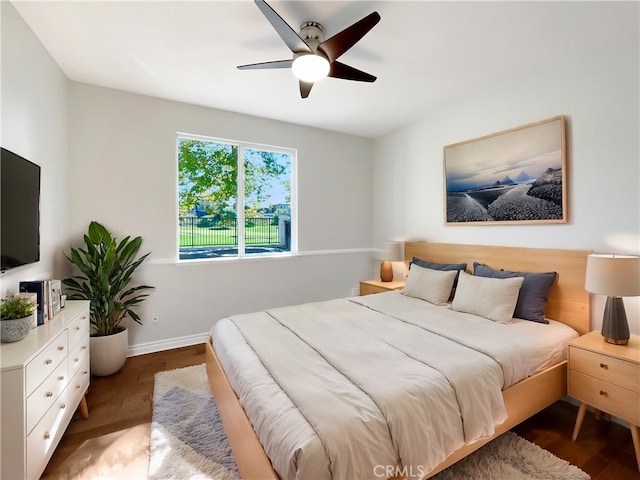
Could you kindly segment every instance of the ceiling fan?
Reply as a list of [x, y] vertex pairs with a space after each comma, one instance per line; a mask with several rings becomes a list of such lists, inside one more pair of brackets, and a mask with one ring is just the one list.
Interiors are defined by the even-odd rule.
[[293, 73], [299, 80], [300, 93], [302, 98], [307, 98], [314, 83], [327, 76], [342, 79], [366, 82], [374, 82], [376, 77], [336, 60], [354, 45], [380, 21], [380, 15], [376, 12], [372, 13], [328, 39], [324, 41], [324, 29], [320, 23], [310, 21], [303, 23], [298, 34], [282, 19], [278, 13], [263, 0], [253, 0], [279, 35], [293, 53], [293, 59], [264, 62], [237, 66], [239, 70], [262, 69], [292, 68]]

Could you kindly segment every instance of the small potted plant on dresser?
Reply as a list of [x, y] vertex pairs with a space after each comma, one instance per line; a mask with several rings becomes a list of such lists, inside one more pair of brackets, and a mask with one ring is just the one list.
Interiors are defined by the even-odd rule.
[[140, 304], [148, 295], [147, 291], [155, 287], [144, 285], [131, 286], [132, 276], [150, 252], [135, 259], [143, 241], [140, 236], [132, 238], [128, 236], [119, 241], [100, 223], [92, 221], [84, 238], [85, 248], [72, 248], [66, 258], [82, 273], [63, 280], [63, 284], [70, 293], [69, 299], [81, 299], [90, 300], [90, 320], [91, 326], [90, 353], [91, 373], [98, 376], [110, 375], [120, 370], [126, 361], [128, 348], [128, 330], [120, 323], [127, 317], [142, 325], [141, 317], [132, 309]]
[[34, 310], [37, 305], [30, 298], [17, 295], [0, 300], [0, 336], [1, 342], [6, 343], [15, 342], [21, 340], [26, 337], [29, 333], [33, 324], [33, 317], [35, 314]]

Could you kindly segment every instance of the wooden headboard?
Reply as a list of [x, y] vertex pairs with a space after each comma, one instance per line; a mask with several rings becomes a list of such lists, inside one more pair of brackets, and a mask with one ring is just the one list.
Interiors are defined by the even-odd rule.
[[407, 264], [414, 256], [429, 261], [440, 263], [467, 263], [468, 274], [472, 272], [474, 261], [484, 264], [491, 268], [517, 271], [536, 272], [554, 271], [558, 274], [550, 293], [546, 311], [547, 317], [569, 325], [582, 335], [590, 331], [589, 308], [589, 295], [584, 286], [587, 257], [591, 251], [495, 246], [451, 244], [422, 242], [406, 242], [404, 256]]

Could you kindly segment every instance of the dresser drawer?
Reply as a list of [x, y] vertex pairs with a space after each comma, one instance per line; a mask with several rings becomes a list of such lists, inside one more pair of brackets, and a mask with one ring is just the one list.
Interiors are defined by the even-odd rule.
[[89, 339], [88, 335], [85, 339], [80, 341], [72, 350], [68, 357], [69, 377], [73, 377], [81, 367], [82, 364], [86, 366], [83, 368], [88, 368], [89, 356]]
[[[76, 374], [69, 383], [68, 390], [68, 398], [69, 404], [72, 408], [76, 407], [89, 386], [90, 381], [89, 364], [88, 359], [85, 364]], [[72, 416], [73, 411], [70, 412]]]
[[67, 360], [65, 358], [56, 368], [34, 391], [27, 399], [27, 434], [31, 431], [40, 420], [43, 415], [53, 404], [63, 391], [67, 384], [68, 378]]
[[25, 374], [25, 395], [29, 396], [42, 382], [46, 378], [52, 373], [62, 360], [66, 358], [68, 351], [67, 332], [65, 329], [32, 360], [26, 365]]
[[640, 393], [640, 376], [637, 364], [620, 359], [575, 347], [571, 346], [569, 351], [570, 359], [570, 368], [581, 373], [615, 384], [630, 390]]
[[70, 383], [77, 382], [78, 376], [86, 377], [88, 381], [90, 376], [89, 370], [90, 368], [89, 357], [88, 352], [85, 352], [77, 357], [73, 355], [70, 358], [69, 363], [73, 362], [73, 367], [71, 364], [69, 367], [70, 374], [69, 375], [72, 379]]
[[640, 424], [640, 394], [602, 380], [584, 374], [574, 370], [569, 370], [569, 383], [568, 394], [583, 402], [592, 406], [597, 409], [622, 418], [636, 425]]
[[62, 394], [58, 397], [40, 421], [26, 438], [26, 458], [27, 462], [26, 474], [26, 478], [31, 479], [35, 479], [39, 478], [54, 449], [63, 433], [67, 425], [63, 420], [68, 413], [67, 396], [68, 389], [64, 389]]
[[69, 334], [69, 347], [71, 350], [80, 342], [86, 338], [88, 340], [90, 333], [90, 325], [88, 320], [89, 314], [89, 308], [81, 310], [83, 311], [76, 316], [72, 322], [67, 326]]

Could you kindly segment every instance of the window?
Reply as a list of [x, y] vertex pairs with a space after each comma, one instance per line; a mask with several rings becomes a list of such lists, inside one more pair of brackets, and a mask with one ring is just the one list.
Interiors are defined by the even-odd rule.
[[225, 257], [240, 257], [285, 254], [295, 252], [296, 248], [295, 196], [296, 186], [295, 181], [296, 152], [291, 149], [254, 145], [211, 138], [179, 134], [177, 140], [178, 172], [178, 220], [179, 260]]

